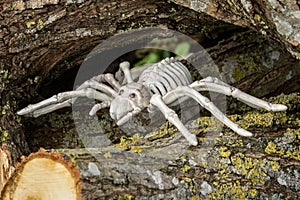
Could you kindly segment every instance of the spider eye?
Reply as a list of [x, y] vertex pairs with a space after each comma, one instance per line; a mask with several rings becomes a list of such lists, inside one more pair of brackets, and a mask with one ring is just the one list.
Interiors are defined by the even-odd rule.
[[119, 93], [119, 95], [122, 95], [124, 92], [124, 90], [120, 90]]
[[130, 98], [135, 98], [136, 96], [136, 94], [135, 93], [131, 93], [130, 96]]

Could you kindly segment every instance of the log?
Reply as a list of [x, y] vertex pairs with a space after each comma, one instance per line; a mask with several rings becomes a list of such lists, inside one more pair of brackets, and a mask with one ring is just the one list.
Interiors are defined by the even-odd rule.
[[13, 175], [8, 181], [2, 191], [1, 199], [5, 200], [16, 199], [54, 199], [61, 200], [65, 199], [72, 200], [78, 200], [82, 199], [80, 194], [81, 188], [79, 180], [80, 175], [79, 174], [78, 169], [72, 166], [72, 163], [65, 161], [60, 154], [54, 153], [48, 153], [44, 151], [39, 151], [39, 152], [30, 154], [27, 158], [23, 157], [22, 162], [17, 165]]
[[239, 0], [224, 1], [220, 0], [172, 0], [176, 3], [194, 10], [200, 13], [205, 13], [217, 19], [219, 19], [229, 23], [255, 30], [260, 33], [271, 39], [274, 39], [284, 44], [286, 50], [288, 51], [298, 59], [300, 59], [300, 34], [299, 30], [300, 26], [299, 21], [299, 1], [295, 0], [283, 0], [261, 1]]
[[1, 192], [4, 186], [8, 180], [12, 175], [14, 171], [15, 168], [14, 168], [11, 157], [10, 152], [8, 151], [6, 146], [5, 143], [3, 143], [0, 148], [0, 190]]
[[[73, 160], [78, 167], [81, 175], [82, 191], [83, 198], [88, 200], [99, 199], [262, 199], [277, 198], [298, 199], [300, 188], [298, 187], [300, 166], [299, 135], [300, 137], [299, 110], [300, 97], [298, 92], [288, 95], [280, 95], [276, 98], [272, 97], [268, 100], [275, 103], [282, 103], [288, 106], [288, 111], [275, 113], [262, 110], [256, 110], [250, 109], [246, 106], [242, 106], [238, 112], [227, 117], [254, 133], [253, 137], [247, 138], [239, 136], [212, 117], [202, 117], [190, 122], [186, 125], [192, 133], [196, 134], [200, 144], [195, 147], [190, 146], [184, 137], [171, 125], [167, 123], [159, 130], [146, 137], [135, 135], [131, 137], [122, 137], [120, 142], [105, 147], [66, 149], [52, 149], [51, 151], [57, 152]], [[99, 141], [96, 135], [89, 135], [91, 141]]]
[[[269, 14], [264, 15], [263, 9], [255, 15], [258, 26], [254, 28], [248, 23], [238, 23], [227, 20], [221, 21], [200, 12], [196, 7], [200, 1], [194, 1], [193, 7], [185, 7], [181, 1], [116, 1], [55, 1], [21, 1], [5, 0], [0, 3], [1, 8], [0, 15], [1, 22], [0, 37], [0, 86], [1, 102], [0, 123], [1, 143], [6, 145], [6, 153], [12, 157], [9, 162], [12, 167], [21, 156], [37, 151], [41, 147], [68, 155], [79, 164], [82, 177], [84, 198], [89, 199], [114, 198], [162, 198], [210, 198], [285, 198], [297, 199], [299, 162], [297, 148], [299, 125], [298, 119], [299, 107], [299, 61], [290, 55], [291, 51], [296, 58], [299, 47], [278, 32], [272, 22], [266, 31], [261, 22], [269, 23]], [[228, 109], [233, 120], [249, 120], [254, 125], [246, 127], [258, 134], [252, 139], [248, 139], [237, 137], [227, 130], [215, 148], [211, 146], [215, 141], [215, 134], [205, 136], [206, 141], [197, 148], [189, 148], [183, 139], [174, 136], [172, 127], [166, 129], [150, 140], [134, 137], [126, 138], [120, 129], [109, 119], [107, 109], [100, 113], [99, 122], [113, 143], [107, 148], [98, 143], [99, 134], [93, 125], [85, 129], [87, 138], [92, 138], [91, 143], [96, 149], [84, 150], [84, 137], [78, 135], [70, 109], [63, 110], [35, 119], [18, 117], [15, 112], [31, 103], [35, 103], [59, 92], [71, 90], [78, 70], [84, 59], [93, 48], [112, 36], [119, 35], [124, 40], [116, 40], [105, 48], [108, 52], [114, 47], [127, 46], [130, 42], [125, 35], [131, 30], [157, 26], [176, 30], [195, 39], [206, 48], [217, 66], [224, 81], [258, 97], [270, 97], [285, 93], [278, 97], [283, 104], [289, 104], [287, 115], [278, 114], [270, 115], [263, 112], [249, 115], [249, 109], [240, 110], [240, 104], [235, 101], [228, 103]], [[216, 3], [219, 16], [236, 7], [227, 5], [232, 1], [225, 1], [225, 8]], [[207, 131], [207, 126], [197, 132], [198, 139], [202, 140]], [[150, 40], [152, 36], [140, 34], [136, 41]], [[214, 120], [202, 119], [202, 124], [215, 124]], [[107, 69], [114, 71], [118, 60]], [[10, 177], [9, 171], [5, 170], [4, 177]], [[297, 34], [294, 30], [289, 37], [293, 38]], [[126, 59], [131, 61], [135, 58], [126, 55]], [[264, 5], [262, 1], [257, 1], [255, 5]], [[201, 59], [201, 54], [192, 59]], [[236, 19], [227, 14], [228, 19]], [[168, 36], [160, 32], [163, 38]], [[174, 149], [180, 153], [173, 154]]]
[[[213, 48], [209, 51], [213, 56], [217, 65], [224, 71], [225, 80], [229, 83], [237, 83], [247, 92], [251, 92], [252, 87], [256, 96], [277, 95], [283, 91], [287, 92], [296, 91], [299, 87], [299, 62], [290, 56], [280, 42], [270, 41], [260, 34], [215, 19], [197, 11], [190, 10], [179, 3], [160, 1], [139, 1], [135, 2], [125, 1], [95, 2], [91, 0], [87, 1], [40, 1], [36, 3], [32, 1], [19, 1], [5, 0], [0, 3], [2, 10], [0, 14], [1, 21], [0, 44], [0, 68], [1, 78], [0, 82], [1, 106], [0, 118], [1, 124], [1, 141], [6, 142], [14, 164], [22, 154], [28, 155], [31, 151], [26, 141], [26, 137], [21, 120], [15, 113], [20, 108], [48, 97], [58, 92], [72, 89], [74, 78], [79, 67], [85, 57], [90, 51], [95, 46], [111, 36], [138, 28], [158, 26], [176, 30], [194, 38], [206, 48]], [[110, 46], [124, 45], [120, 40]], [[140, 40], [150, 38], [146, 36], [140, 36]], [[60, 79], [67, 82], [59, 82]]]

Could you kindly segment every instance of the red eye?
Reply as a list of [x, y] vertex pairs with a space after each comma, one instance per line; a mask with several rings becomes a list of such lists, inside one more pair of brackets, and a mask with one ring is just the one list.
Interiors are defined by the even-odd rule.
[[124, 92], [124, 90], [120, 90], [119, 93], [119, 95], [122, 95]]
[[130, 98], [135, 98], [136, 96], [136, 94], [135, 93], [131, 93], [130, 96]]

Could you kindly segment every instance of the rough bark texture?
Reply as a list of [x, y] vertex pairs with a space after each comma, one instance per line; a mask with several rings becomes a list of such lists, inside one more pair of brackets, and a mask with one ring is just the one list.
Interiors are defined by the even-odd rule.
[[[62, 91], [71, 90], [76, 73], [83, 60], [94, 47], [112, 35], [125, 33], [124, 38], [116, 41], [107, 47], [108, 52], [112, 46], [127, 45], [126, 32], [136, 28], [158, 26], [176, 30], [194, 38], [205, 47], [219, 68], [223, 80], [259, 97], [299, 91], [299, 60], [299, 38], [298, 25], [295, 21], [299, 14], [289, 2], [286, 7], [276, 1], [266, 4], [262, 1], [214, 1], [176, 1], [172, 2], [158, 1], [79, 1], [65, 0], [17, 1], [5, 0], [0, 2], [0, 88], [1, 100], [0, 125], [1, 141], [11, 155], [13, 164], [22, 155], [43, 147], [51, 149], [83, 147], [78, 138], [71, 114], [68, 109], [35, 119], [29, 118], [21, 118], [15, 114], [18, 109]], [[140, 198], [193, 198], [218, 197], [242, 199], [249, 198], [296, 198], [299, 191], [299, 152], [296, 145], [299, 140], [299, 116], [294, 114], [299, 112], [299, 94], [295, 93], [289, 96], [281, 96], [281, 102], [289, 104], [289, 117], [262, 113], [250, 115], [256, 120], [266, 118], [273, 122], [269, 127], [255, 122], [257, 136], [252, 139], [237, 138], [227, 131], [223, 142], [212, 148], [208, 141], [209, 153], [204, 145], [190, 149], [182, 139], [168, 146], [158, 139], [141, 153], [134, 153], [142, 147], [121, 146], [131, 151], [124, 151], [113, 146], [95, 150], [92, 155], [74, 150], [63, 150], [69, 155], [73, 155], [81, 169], [84, 193], [86, 199], [116, 198], [120, 197], [129, 199], [133, 196]], [[230, 113], [236, 112], [248, 116], [247, 111], [238, 109], [239, 105], [235, 102], [228, 105]], [[119, 132], [112, 121], [106, 124], [106, 130]], [[140, 35], [136, 40], [144, 40], [151, 39], [151, 35]], [[114, 143], [122, 143], [119, 137]], [[289, 148], [283, 148], [284, 144], [290, 144]], [[225, 23], [217, 18], [234, 24]], [[212, 17], [198, 11], [206, 12]], [[271, 12], [273, 7], [278, 8]], [[243, 12], [239, 12], [241, 6]], [[237, 116], [236, 120], [242, 119]]]
[[269, 0], [265, 1], [259, 0], [260, 1], [242, 0], [230, 0], [226, 1], [218, 0], [172, 0], [180, 5], [186, 6], [198, 12], [206, 13], [218, 19], [244, 27], [247, 27], [261, 33], [267, 37], [275, 39], [284, 44], [285, 48], [292, 54], [299, 59], [300, 47], [300, 26], [299, 22], [300, 16], [300, 2], [297, 0]]
[[174, 127], [166, 125], [146, 139], [135, 136], [128, 138], [123, 138], [120, 143], [103, 148], [83, 149], [56, 149], [61, 153], [74, 160], [77, 164], [82, 176], [83, 196], [86, 199], [224, 199], [299, 199], [300, 157], [299, 145], [299, 111], [296, 105], [300, 102], [299, 94], [292, 94], [288, 96], [282, 95], [269, 101], [284, 103], [289, 106], [289, 111], [285, 113], [273, 113], [262, 111], [245, 111], [240, 115], [235, 114], [228, 116], [245, 128], [256, 134], [254, 138], [245, 138], [238, 136], [227, 128], [223, 129], [223, 136], [219, 135], [218, 127], [221, 125], [214, 118], [204, 117], [198, 119], [187, 126], [197, 135], [200, 142], [197, 147], [191, 147]]

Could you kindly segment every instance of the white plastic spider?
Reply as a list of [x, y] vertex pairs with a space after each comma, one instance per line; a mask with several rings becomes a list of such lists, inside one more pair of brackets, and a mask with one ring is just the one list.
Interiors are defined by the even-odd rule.
[[[78, 97], [84, 97], [93, 98], [101, 102], [94, 105], [89, 114], [94, 115], [99, 110], [106, 107], [110, 107], [110, 115], [116, 122], [119, 127], [146, 108], [150, 112], [158, 108], [171, 123], [173, 123], [184, 136], [190, 144], [194, 145], [198, 144], [196, 136], [190, 133], [188, 129], [183, 125], [175, 111], [169, 108], [169, 106], [176, 105], [179, 98], [185, 99], [192, 98], [198, 102], [203, 107], [212, 113], [218, 119], [238, 134], [244, 136], [252, 136], [252, 133], [243, 129], [229, 119], [207, 98], [199, 93], [201, 91], [211, 91], [221, 93], [236, 98], [245, 103], [253, 107], [260, 107], [270, 111], [283, 111], [287, 109], [286, 105], [276, 104], [272, 104], [247, 94], [229, 85], [214, 77], [208, 77], [198, 81], [193, 82], [189, 71], [182, 63], [174, 58], [167, 58], [159, 62], [154, 64], [149, 67], [147, 66], [141, 67], [138, 71], [130, 70], [130, 66], [129, 62], [124, 62], [120, 63], [120, 68], [123, 72], [125, 76], [125, 82], [121, 85], [112, 74], [102, 74], [94, 77], [86, 81], [75, 90], [66, 92], [60, 93], [38, 103], [29, 105], [16, 113], [19, 115], [27, 115], [36, 117], [67, 106], [71, 106]], [[137, 82], [133, 81], [138, 78]]]

